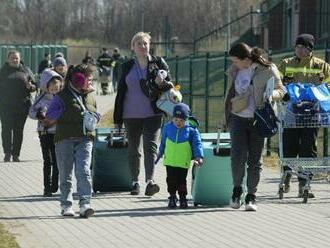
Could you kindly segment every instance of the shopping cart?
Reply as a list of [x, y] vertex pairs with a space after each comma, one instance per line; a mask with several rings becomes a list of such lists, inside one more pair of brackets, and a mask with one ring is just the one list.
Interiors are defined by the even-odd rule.
[[[289, 128], [326, 128], [330, 127], [330, 113], [297, 114], [293, 113], [288, 107], [288, 104], [283, 104], [283, 110], [279, 116], [280, 121], [279, 130], [279, 158], [281, 169], [281, 180], [279, 186], [279, 198], [283, 200], [284, 186], [284, 181], [286, 177], [289, 173], [300, 177], [306, 179], [306, 184], [303, 188], [303, 203], [307, 203], [308, 199], [308, 194], [310, 189], [310, 185], [313, 175], [321, 173], [321, 174], [325, 173], [330, 174], [330, 157], [324, 157], [306, 158], [283, 158], [283, 133], [284, 129]], [[291, 170], [284, 171], [285, 166], [289, 167]]]

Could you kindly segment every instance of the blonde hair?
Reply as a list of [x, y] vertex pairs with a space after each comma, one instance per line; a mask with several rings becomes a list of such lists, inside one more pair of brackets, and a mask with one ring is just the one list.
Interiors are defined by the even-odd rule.
[[134, 45], [136, 41], [144, 38], [148, 40], [150, 44], [151, 40], [151, 37], [149, 33], [143, 32], [142, 31], [137, 33], [136, 33], [133, 37], [131, 41], [131, 49], [134, 49]]

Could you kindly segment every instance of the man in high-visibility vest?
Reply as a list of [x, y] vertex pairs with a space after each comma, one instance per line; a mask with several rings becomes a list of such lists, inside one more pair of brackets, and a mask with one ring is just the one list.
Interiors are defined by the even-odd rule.
[[[290, 58], [283, 59], [279, 66], [279, 70], [282, 75], [283, 84], [298, 82], [306, 82], [316, 84], [320, 84], [324, 82], [329, 83], [330, 81], [330, 65], [323, 60], [314, 56], [312, 51], [313, 51], [315, 41], [313, 35], [309, 34], [300, 34], [297, 38], [295, 44], [295, 56]], [[317, 138], [318, 128], [293, 128], [291, 129], [284, 129], [283, 136], [283, 155], [285, 158], [296, 157], [317, 157], [317, 146], [316, 142]], [[299, 184], [299, 190], [298, 197], [303, 197], [303, 188], [306, 184], [306, 180], [298, 176]], [[290, 188], [290, 180], [292, 175], [289, 173], [285, 179], [284, 192], [285, 193], [289, 192]], [[314, 193], [309, 192], [308, 197], [310, 198], [314, 198]], [[288, 170], [291, 168], [284, 168], [284, 170]]]

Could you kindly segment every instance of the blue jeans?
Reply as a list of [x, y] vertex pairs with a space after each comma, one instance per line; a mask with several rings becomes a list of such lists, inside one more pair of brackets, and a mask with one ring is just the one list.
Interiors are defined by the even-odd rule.
[[72, 206], [73, 198], [72, 194], [73, 194], [72, 180], [73, 168], [75, 169], [75, 174], [77, 182], [77, 190], [79, 197], [79, 205], [89, 204], [92, 195], [91, 174], [90, 168], [91, 164], [92, 152], [93, 144], [91, 140], [85, 137], [77, 138], [63, 140], [57, 143], [55, 147], [56, 154], [60, 180], [60, 184], [61, 198], [60, 197], [61, 206]]

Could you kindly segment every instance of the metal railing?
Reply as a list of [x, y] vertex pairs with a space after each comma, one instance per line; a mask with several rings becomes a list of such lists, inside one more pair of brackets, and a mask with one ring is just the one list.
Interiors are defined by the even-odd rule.
[[[171, 73], [174, 82], [181, 85], [181, 91], [183, 95], [183, 101], [190, 105], [192, 112], [201, 122], [200, 130], [204, 132], [212, 132], [216, 131], [218, 125], [224, 114], [224, 102], [229, 83], [225, 73], [229, 66], [228, 53], [213, 54], [209, 53], [202, 55], [193, 55], [182, 57], [167, 58]], [[274, 63], [278, 65], [282, 58], [293, 56], [293, 50], [289, 51], [283, 51], [270, 54], [270, 58]], [[328, 62], [329, 60], [329, 49], [328, 42], [325, 42], [323, 49], [314, 50], [314, 54]], [[325, 127], [323, 131], [323, 139], [328, 141], [328, 131]], [[324, 142], [323, 153], [327, 155], [328, 149], [328, 142]]]

